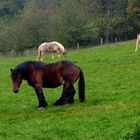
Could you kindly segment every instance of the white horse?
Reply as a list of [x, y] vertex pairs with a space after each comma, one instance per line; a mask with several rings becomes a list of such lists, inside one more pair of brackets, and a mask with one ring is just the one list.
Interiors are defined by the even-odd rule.
[[38, 53], [37, 60], [40, 61], [40, 60], [43, 61], [43, 57], [45, 53], [52, 53], [52, 58], [54, 58], [53, 54], [57, 53], [59, 58], [60, 56], [60, 54], [66, 55], [66, 51], [67, 52], [63, 45], [61, 43], [54, 41], [52, 42], [45, 42], [40, 45], [39, 45], [38, 49]]
[[135, 53], [140, 45], [140, 32], [139, 34], [137, 34], [136, 44]]

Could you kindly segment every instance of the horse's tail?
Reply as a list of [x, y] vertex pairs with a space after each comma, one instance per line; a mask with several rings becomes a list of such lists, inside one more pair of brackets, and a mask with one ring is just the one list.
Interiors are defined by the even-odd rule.
[[81, 69], [80, 70], [79, 80], [78, 84], [79, 98], [80, 102], [84, 102], [85, 98], [85, 82], [83, 73]]
[[38, 50], [37, 54], [38, 52], [37, 56], [37, 60], [40, 60], [41, 58], [41, 51], [39, 46]]

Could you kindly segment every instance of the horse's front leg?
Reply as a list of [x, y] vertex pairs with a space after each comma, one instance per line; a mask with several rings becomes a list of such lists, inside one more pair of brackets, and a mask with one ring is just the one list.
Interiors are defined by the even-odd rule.
[[58, 54], [58, 58], [60, 58], [60, 56], [61, 52], [59, 51], [55, 52]]
[[56, 53], [52, 53], [52, 59], [54, 59], [54, 54]]
[[60, 52], [58, 55], [58, 58], [60, 58]]
[[35, 88], [36, 96], [37, 94], [39, 104], [38, 108], [43, 107], [44, 109], [47, 105], [47, 103], [44, 96], [42, 88]]

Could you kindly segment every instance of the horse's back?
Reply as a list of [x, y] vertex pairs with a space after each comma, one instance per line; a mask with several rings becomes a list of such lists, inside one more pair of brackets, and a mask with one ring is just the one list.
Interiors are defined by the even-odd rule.
[[64, 48], [64, 46], [60, 43], [56, 41], [50, 42], [53, 44], [57, 44], [59, 47]]
[[80, 70], [81, 71], [79, 67], [71, 62], [69, 61], [60, 61], [60, 64], [58, 65], [60, 65], [58, 69], [58, 70], [62, 75], [62, 79], [63, 77], [64, 81], [68, 81], [72, 84], [74, 84], [74, 83], [78, 78], [80, 74]]
[[49, 45], [47, 46], [51, 48], [50, 49], [58, 51], [62, 52], [61, 51], [63, 52], [65, 50], [64, 46], [60, 43], [56, 41], [54, 41], [47, 43]]
[[53, 62], [55, 63], [46, 64], [46, 66], [44, 67], [51, 69], [53, 72], [53, 70], [57, 72], [59, 71], [63, 72], [61, 71], [70, 71], [71, 69], [75, 70], [73, 69], [78, 69], [79, 71], [80, 68], [71, 62], [66, 60], [61, 60], [63, 61]]
[[70, 61], [62, 60], [63, 61], [56, 62], [55, 67], [56, 71], [61, 72], [59, 73], [67, 75], [68, 73], [68, 75], [71, 74], [77, 74], [75, 73], [79, 74], [80, 70], [80, 68], [71, 62]]
[[43, 51], [51, 52], [57, 50], [58, 50], [60, 44], [58, 42], [52, 41], [54, 42], [46, 42], [42, 43], [39, 47], [40, 50]]
[[16, 66], [16, 68], [27, 69], [31, 66], [34, 66], [35, 69], [43, 69], [46, 64], [47, 63], [44, 63], [40, 61], [26, 61], [22, 63], [20, 63], [20, 64]]
[[42, 43], [41, 45], [39, 45], [38, 49], [42, 50], [41, 51], [45, 50], [43, 49], [47, 47], [47, 42]]

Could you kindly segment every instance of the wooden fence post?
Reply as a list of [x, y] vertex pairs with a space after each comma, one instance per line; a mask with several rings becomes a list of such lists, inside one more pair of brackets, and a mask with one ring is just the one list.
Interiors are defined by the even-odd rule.
[[77, 42], [77, 49], [79, 52], [79, 42]]
[[11, 57], [15, 56], [14, 55], [14, 50], [12, 48], [11, 53]]
[[101, 38], [100, 40], [100, 44], [102, 47], [103, 43], [103, 38]]
[[118, 42], [117, 39], [117, 37], [115, 37], [116, 44]]
[[29, 56], [29, 50], [27, 48], [26, 53], [26, 55]]

